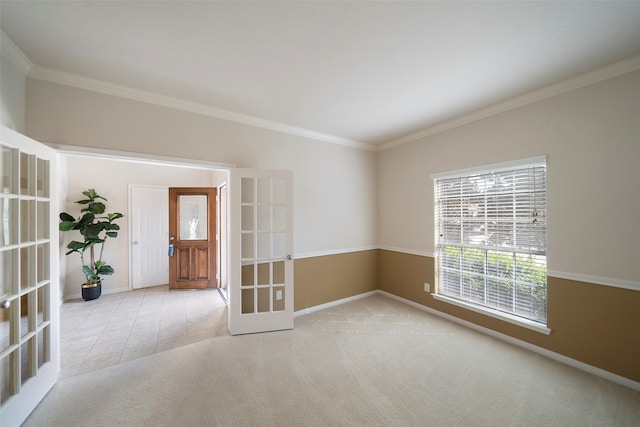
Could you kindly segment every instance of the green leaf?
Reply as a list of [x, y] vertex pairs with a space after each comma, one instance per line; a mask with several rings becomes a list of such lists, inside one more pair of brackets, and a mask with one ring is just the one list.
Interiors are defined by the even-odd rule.
[[106, 235], [111, 238], [116, 238], [118, 234], [117, 232], [113, 231], [110, 231], [106, 232]]
[[88, 266], [84, 265], [82, 268], [83, 273], [87, 276], [91, 277], [93, 276], [97, 276], [96, 272]]
[[59, 224], [59, 230], [62, 231], [69, 231], [74, 229], [76, 225], [75, 221], [64, 221]]
[[110, 223], [111, 222], [117, 219], [124, 217], [124, 215], [120, 213], [109, 213], [108, 212], [107, 217]]
[[96, 274], [101, 275], [111, 275], [114, 273], [114, 269], [110, 266], [105, 264], [96, 269]]
[[92, 223], [95, 219], [95, 215], [91, 213], [85, 213], [78, 221], [78, 228], [80, 229]]
[[65, 212], [61, 212], [59, 216], [61, 221], [71, 222], [75, 222], [75, 218], [71, 215]]
[[89, 246], [86, 242], [72, 241], [66, 247], [72, 251], [84, 251]]
[[101, 202], [94, 202], [90, 203], [87, 209], [91, 212], [97, 215], [100, 214], [104, 213], [106, 208], [105, 204]]
[[95, 190], [96, 189], [88, 189], [88, 190], [81, 193], [90, 199], [92, 200], [90, 201], [94, 201], [97, 199], [101, 199], [105, 201], [107, 201], [107, 199], [99, 195]]
[[96, 189], [89, 189], [86, 191], [84, 191], [81, 193], [90, 199], [95, 199], [97, 195], [97, 192], [94, 190]]

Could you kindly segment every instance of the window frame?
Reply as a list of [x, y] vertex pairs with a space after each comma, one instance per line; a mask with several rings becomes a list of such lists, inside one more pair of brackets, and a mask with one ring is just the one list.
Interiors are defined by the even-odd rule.
[[[471, 220], [471, 216], [462, 216], [459, 228], [461, 237], [453, 245], [449, 237], [441, 239], [441, 233], [445, 228], [441, 221], [439, 209], [441, 203], [437, 185], [445, 180], [452, 180], [473, 177], [489, 177], [495, 174], [503, 174], [510, 171], [519, 171], [539, 167], [544, 167], [544, 229], [540, 232], [543, 239], [542, 246], [542, 253], [539, 249], [528, 253], [544, 256], [545, 279], [544, 283], [545, 293], [548, 298], [546, 235], [547, 226], [546, 201], [548, 191], [546, 187], [547, 164], [546, 155], [523, 159], [440, 173], [432, 174], [431, 178], [434, 183], [434, 227], [435, 267], [435, 291], [432, 295], [434, 299], [442, 301], [477, 312], [548, 335], [552, 330], [547, 327], [548, 315], [544, 316], [544, 321], [524, 316], [513, 311], [509, 312], [461, 297], [448, 295], [441, 292], [441, 270], [451, 269], [442, 265], [444, 261], [441, 254], [445, 246], [450, 247], [455, 246], [461, 249], [460, 263], [464, 258], [462, 254], [466, 248], [483, 251], [485, 263], [484, 272], [480, 275], [484, 280], [484, 292], [487, 292], [487, 281], [492, 278], [488, 272], [486, 264], [489, 252], [497, 250], [511, 254], [515, 261], [522, 251], [517, 248], [517, 243], [513, 242], [513, 247], [498, 246], [477, 244], [465, 243], [462, 232], [466, 218]], [[466, 286], [463, 277], [465, 270], [461, 267], [460, 287]], [[516, 287], [519, 279], [514, 275], [509, 281]], [[489, 204], [486, 199], [482, 205], [485, 213]], [[548, 299], [545, 302], [545, 314], [548, 307]], [[513, 225], [517, 224], [514, 213]], [[526, 194], [533, 193], [529, 190]]]

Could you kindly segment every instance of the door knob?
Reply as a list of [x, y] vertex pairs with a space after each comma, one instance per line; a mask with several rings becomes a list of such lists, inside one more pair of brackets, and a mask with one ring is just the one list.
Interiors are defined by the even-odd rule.
[[8, 309], [10, 307], [11, 303], [9, 300], [5, 300], [0, 303], [0, 308], [4, 309]]
[[286, 259], [288, 260], [292, 260], [293, 258], [293, 256], [291, 255], [287, 255]]

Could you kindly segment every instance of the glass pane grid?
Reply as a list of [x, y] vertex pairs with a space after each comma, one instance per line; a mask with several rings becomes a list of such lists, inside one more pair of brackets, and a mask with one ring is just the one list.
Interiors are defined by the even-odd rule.
[[17, 244], [18, 240], [18, 227], [12, 226], [17, 222], [18, 214], [18, 207], [19, 201], [17, 198], [3, 197], [0, 200], [0, 217], [2, 221], [0, 225], [0, 246], [8, 246]]
[[7, 352], [0, 362], [0, 403], [6, 402], [11, 396], [19, 393], [22, 385], [37, 375], [38, 368], [51, 359], [51, 325], [49, 304], [50, 292], [50, 198], [50, 162], [12, 148], [2, 147], [0, 154], [0, 248], [0, 297], [12, 303], [8, 309], [0, 310], [0, 352]]
[[19, 168], [20, 180], [19, 184], [20, 188], [20, 194], [27, 196], [36, 196], [35, 183], [36, 179], [35, 174], [36, 164], [36, 160], [35, 156], [24, 153], [20, 153], [20, 164]]
[[286, 221], [286, 180], [282, 179], [262, 178], [241, 178], [241, 230], [242, 280], [241, 295], [242, 303], [241, 314], [248, 314], [265, 313], [284, 310], [284, 261]]

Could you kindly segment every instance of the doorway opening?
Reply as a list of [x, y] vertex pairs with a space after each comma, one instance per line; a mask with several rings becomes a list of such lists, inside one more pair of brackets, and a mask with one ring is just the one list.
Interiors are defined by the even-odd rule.
[[[73, 194], [89, 186], [106, 189], [110, 204], [115, 209], [127, 213], [127, 226], [122, 227], [119, 238], [109, 242], [109, 259], [115, 259], [116, 274], [108, 279], [115, 288], [109, 289], [95, 302], [115, 311], [110, 318], [92, 319], [105, 325], [102, 335], [79, 337], [86, 340], [96, 338], [90, 348], [83, 343], [61, 339], [62, 377], [106, 366], [208, 338], [228, 335], [227, 308], [215, 289], [199, 291], [168, 291], [168, 265], [163, 267], [166, 277], [158, 282], [147, 282], [143, 289], [134, 290], [132, 273], [134, 265], [153, 266], [148, 260], [132, 259], [137, 246], [141, 244], [132, 231], [133, 212], [130, 198], [131, 186], [143, 186], [168, 195], [169, 186], [197, 186], [218, 188], [227, 184], [228, 171], [233, 165], [140, 155], [88, 149], [81, 147], [56, 147], [61, 155], [63, 175], [60, 200], [73, 199]], [[67, 267], [65, 257], [61, 257], [61, 277], [66, 277], [67, 287], [62, 289], [64, 300], [79, 298], [78, 282], [73, 276], [76, 266], [71, 259]], [[62, 310], [71, 309], [66, 325], [85, 324], [89, 315], [80, 309], [91, 309], [84, 301], [65, 305]], [[168, 231], [161, 234], [156, 250], [167, 261]], [[127, 324], [128, 336], [119, 335], [116, 323]], [[108, 353], [100, 354], [101, 363], [93, 368], [91, 362], [102, 348]], [[94, 180], [95, 170], [103, 170], [106, 164], [110, 173]], [[216, 257], [226, 263], [226, 246], [221, 246]], [[162, 203], [162, 212], [168, 215], [168, 200]], [[217, 228], [226, 232], [226, 213], [223, 225]], [[142, 202], [152, 205], [156, 202], [146, 199]], [[155, 221], [169, 222], [161, 217]], [[102, 342], [109, 337], [108, 345]], [[91, 165], [84, 168], [79, 163]], [[147, 220], [144, 226], [151, 225]]]

